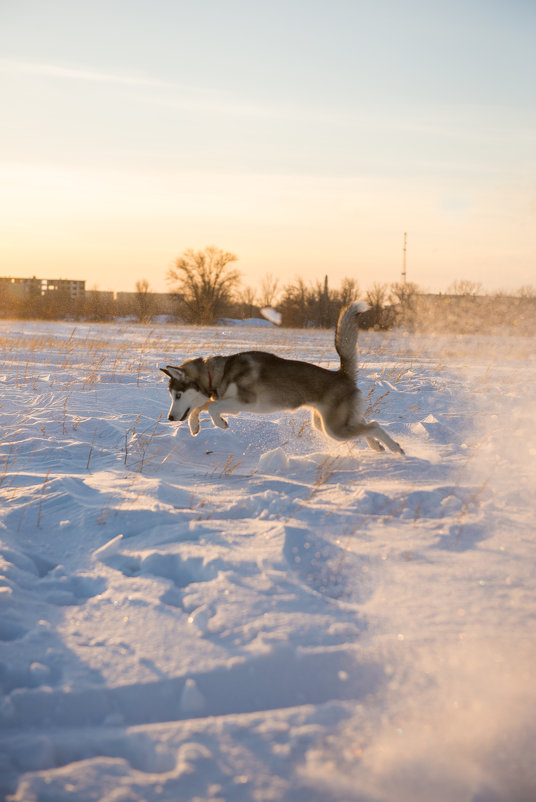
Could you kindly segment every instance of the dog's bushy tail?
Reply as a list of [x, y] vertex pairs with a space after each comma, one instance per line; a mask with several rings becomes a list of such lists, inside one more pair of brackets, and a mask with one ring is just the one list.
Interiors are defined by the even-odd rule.
[[355, 301], [341, 310], [338, 321], [335, 336], [335, 347], [340, 359], [340, 371], [355, 381], [357, 379], [358, 363], [357, 345], [358, 333], [358, 323], [359, 315], [366, 311], [370, 308], [365, 302], [359, 301]]

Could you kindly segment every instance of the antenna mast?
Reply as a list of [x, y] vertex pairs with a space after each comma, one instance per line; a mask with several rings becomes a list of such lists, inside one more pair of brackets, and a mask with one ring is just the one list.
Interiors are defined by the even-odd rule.
[[403, 251], [403, 260], [402, 275], [402, 279], [403, 283], [406, 283], [406, 263], [407, 241], [407, 234], [408, 233], [404, 232]]

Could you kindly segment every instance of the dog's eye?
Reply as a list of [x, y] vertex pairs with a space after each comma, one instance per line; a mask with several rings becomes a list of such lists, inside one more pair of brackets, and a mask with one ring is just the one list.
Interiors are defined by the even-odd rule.
[[181, 398], [182, 394], [183, 393], [179, 392], [175, 394], [175, 399], [178, 400]]

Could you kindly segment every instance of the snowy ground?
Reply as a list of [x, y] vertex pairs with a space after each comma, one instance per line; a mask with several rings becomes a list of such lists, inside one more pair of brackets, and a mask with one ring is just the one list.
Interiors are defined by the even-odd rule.
[[2, 322], [0, 376], [0, 483], [3, 500], [0, 510], [0, 680], [4, 690], [0, 711], [0, 793], [17, 802], [138, 802], [198, 800], [305, 802], [532, 802], [536, 797], [535, 568], [536, 348], [533, 340], [507, 337], [446, 337], [361, 333], [361, 383], [374, 416], [405, 447], [407, 457], [373, 453], [363, 442], [336, 445], [312, 430], [307, 413], [234, 417], [228, 431], [217, 430], [205, 416], [199, 437], [165, 420], [169, 403], [166, 381], [157, 367], [193, 356], [256, 347], [336, 368], [332, 333], [258, 328], [206, 328]]

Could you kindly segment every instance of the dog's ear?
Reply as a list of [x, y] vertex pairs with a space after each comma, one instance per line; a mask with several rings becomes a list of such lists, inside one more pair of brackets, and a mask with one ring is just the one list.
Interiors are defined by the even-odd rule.
[[169, 377], [180, 381], [185, 379], [185, 374], [180, 368], [168, 365], [166, 368], [159, 368], [163, 373]]

